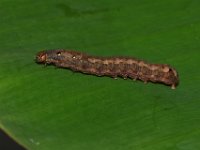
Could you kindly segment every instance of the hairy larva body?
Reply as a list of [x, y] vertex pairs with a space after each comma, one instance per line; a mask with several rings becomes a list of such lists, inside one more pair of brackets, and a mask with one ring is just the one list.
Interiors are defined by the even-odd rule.
[[144, 81], [145, 83], [149, 81], [151, 82], [162, 83], [171, 86], [172, 89], [175, 89], [179, 82], [178, 75], [176, 70], [170, 66], [166, 64], [154, 64], [148, 63], [144, 61], [129, 57], [103, 57], [91, 56], [80, 52], [68, 50], [45, 50], [47, 51], [42, 51], [36, 54], [36, 62], [39, 63], [48, 64], [52, 64], [58, 67], [71, 69], [71, 70], [93, 75], [102, 76], [109, 76], [114, 78], [119, 77], [123, 77], [124, 79], [129, 78], [136, 80], [137, 79]]

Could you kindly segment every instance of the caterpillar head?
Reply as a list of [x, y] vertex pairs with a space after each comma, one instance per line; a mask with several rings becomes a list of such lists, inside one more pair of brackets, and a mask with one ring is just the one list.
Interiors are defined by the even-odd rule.
[[46, 63], [47, 53], [44, 51], [42, 51], [36, 54], [35, 62], [36, 61], [38, 63]]

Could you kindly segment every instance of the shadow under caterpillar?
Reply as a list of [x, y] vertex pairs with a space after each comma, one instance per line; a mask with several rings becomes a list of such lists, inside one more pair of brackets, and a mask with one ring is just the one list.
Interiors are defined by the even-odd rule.
[[162, 83], [171, 86], [172, 89], [175, 89], [179, 82], [178, 74], [176, 70], [170, 66], [166, 64], [152, 64], [144, 61], [129, 57], [105, 57], [91, 56], [80, 52], [68, 50], [64, 50], [49, 50], [38, 52], [36, 55], [36, 62], [44, 64], [50, 64], [54, 65], [58, 67], [71, 69], [71, 70], [84, 73], [89, 74], [100, 76], [109, 76], [114, 78], [121, 77], [125, 79], [128, 78], [136, 80], [138, 79], [144, 81], [145, 83], [149, 81], [156, 83]]

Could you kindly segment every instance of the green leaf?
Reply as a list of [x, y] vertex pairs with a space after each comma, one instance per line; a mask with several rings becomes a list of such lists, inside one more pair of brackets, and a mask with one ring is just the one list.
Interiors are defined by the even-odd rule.
[[[28, 0], [9, 1], [1, 0], [0, 5], [0, 46], [0, 127], [4, 130], [19, 143], [31, 150], [127, 150], [131, 149], [138, 150], [200, 150], [200, 98], [199, 94], [200, 86], [199, 53], [200, 45], [200, 0], [156, 0], [152, 1], [146, 0], [112, 0], [88, 1], [78, 0], [38, 1]], [[153, 63], [168, 63], [178, 70], [180, 77], [180, 84], [175, 91], [166, 85], [149, 83], [145, 85], [140, 81], [125, 80], [121, 79], [115, 80], [108, 77], [99, 77], [77, 73], [64, 69], [56, 69], [52, 66], [44, 67], [35, 63], [34, 58], [37, 52], [46, 49], [57, 49], [55, 48], [73, 49], [99, 56], [131, 56], [149, 61]]]

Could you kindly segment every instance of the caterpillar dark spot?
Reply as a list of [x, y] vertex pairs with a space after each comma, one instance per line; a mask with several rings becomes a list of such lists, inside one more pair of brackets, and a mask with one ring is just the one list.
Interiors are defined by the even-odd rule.
[[115, 78], [120, 77], [125, 78], [123, 79], [130, 78], [135, 80], [137, 79], [145, 82], [146, 84], [149, 80], [150, 82], [161, 83], [171, 86], [172, 89], [175, 89], [179, 82], [178, 74], [176, 70], [170, 66], [166, 64], [154, 64], [148, 63], [144, 61], [129, 57], [103, 57], [91, 56], [80, 52], [68, 50], [48, 50], [46, 51], [42, 51], [36, 54], [36, 62], [39, 63], [46, 64], [50, 64], [54, 65], [58, 67], [72, 69], [70, 70], [81, 72], [86, 74], [90, 74], [100, 76], [109, 76]]

